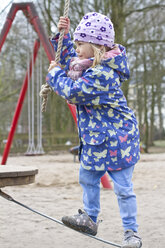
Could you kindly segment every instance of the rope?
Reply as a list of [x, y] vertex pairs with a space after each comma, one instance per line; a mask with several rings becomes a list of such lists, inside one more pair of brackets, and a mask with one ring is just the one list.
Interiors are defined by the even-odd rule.
[[[44, 154], [44, 151], [42, 145], [42, 121], [41, 104], [41, 97], [40, 99], [39, 94], [37, 94], [37, 142], [36, 153], [39, 154]], [[39, 92], [40, 87], [41, 89], [42, 81], [42, 50], [40, 49], [39, 59], [37, 61], [37, 92]]]
[[[41, 110], [43, 112], [47, 111], [46, 110], [46, 106], [48, 98], [48, 94], [52, 91], [51, 87], [46, 83], [47, 84], [42, 85], [40, 93], [40, 97], [41, 96], [43, 100]], [[58, 44], [57, 52], [56, 53], [55, 61], [57, 64], [60, 60], [60, 57], [62, 46], [64, 34], [65, 30], [62, 30], [60, 33]], [[70, 0], [65, 0], [64, 12], [63, 16], [66, 17], [68, 17], [69, 8]]]
[[[71, 227], [69, 227], [65, 225], [60, 221], [54, 218], [40, 212], [29, 207], [18, 201], [17, 201], [14, 199], [9, 195], [4, 192], [0, 189], [0, 196], [4, 198], [9, 201], [13, 202], [31, 211], [39, 215], [44, 217], [57, 223], [66, 227], [70, 228]], [[93, 236], [89, 234], [78, 231], [71, 228], [73, 231], [79, 232], [80, 233], [88, 237], [104, 243], [109, 245], [121, 248], [123, 247], [120, 245], [107, 240], [105, 240], [96, 236]]]
[[[32, 127], [31, 125], [32, 129], [31, 129], [32, 131], [32, 145], [31, 150], [32, 148], [32, 154], [35, 154], [35, 150], [34, 137], [34, 52], [32, 48], [32, 73], [31, 88], [31, 115], [32, 119], [31, 117], [32, 124], [31, 122]], [[33, 39], [33, 36], [32, 37]]]
[[29, 153], [31, 144], [31, 110], [30, 112], [31, 107], [29, 106], [31, 106], [30, 99], [30, 50], [29, 52], [30, 44], [30, 39], [29, 41], [30, 37], [29, 39], [30, 36], [29, 25], [27, 21], [27, 29], [28, 39], [27, 37], [28, 41], [28, 45], [27, 56], [27, 60], [28, 76], [28, 144], [29, 142], [27, 150], [28, 151], [25, 153]]
[[[27, 59], [28, 77], [28, 139], [29, 137], [28, 147], [26, 152], [25, 155], [31, 155], [35, 153], [34, 136], [34, 58], [33, 47], [31, 50], [29, 49], [30, 45], [30, 41], [34, 40], [33, 39], [33, 34], [32, 32], [33, 30], [30, 31], [28, 21], [27, 24], [28, 44]], [[31, 70], [32, 76], [30, 81], [30, 51], [31, 53], [32, 58], [31, 60], [32, 64], [31, 65]]]

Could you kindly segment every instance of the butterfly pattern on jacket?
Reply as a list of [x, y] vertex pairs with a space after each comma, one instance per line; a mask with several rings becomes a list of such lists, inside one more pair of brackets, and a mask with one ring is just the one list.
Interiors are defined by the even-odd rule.
[[[46, 78], [48, 84], [62, 97], [77, 106], [78, 129], [80, 144], [80, 161], [82, 166], [87, 170], [119, 170], [134, 165], [139, 159], [139, 134], [138, 125], [134, 113], [127, 105], [126, 100], [120, 87], [123, 82], [129, 78], [129, 71], [125, 49], [123, 46], [119, 45], [121, 52], [120, 54], [113, 58], [107, 59], [100, 64], [93, 68], [89, 68], [83, 72], [82, 76], [75, 81], [68, 77], [67, 76], [71, 59], [76, 56], [77, 56], [75, 51], [69, 34], [66, 34], [63, 43], [63, 48], [61, 54], [61, 58], [60, 62], [63, 69], [57, 67], [49, 72]], [[51, 41], [56, 52], [57, 49], [57, 44], [59, 35], [55, 35], [57, 36]]]

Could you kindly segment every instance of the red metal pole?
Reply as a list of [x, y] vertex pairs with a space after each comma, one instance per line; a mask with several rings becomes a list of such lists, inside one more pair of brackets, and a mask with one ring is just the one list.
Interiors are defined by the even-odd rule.
[[104, 176], [102, 176], [101, 181], [102, 184], [104, 188], [111, 189], [112, 189], [112, 186], [107, 175], [108, 174], [104, 174]]
[[5, 41], [7, 35], [12, 24], [12, 20], [8, 19], [7, 19], [2, 30], [0, 37], [0, 52], [1, 50], [1, 49]]
[[1, 49], [5, 41], [7, 35], [10, 29], [14, 18], [16, 14], [17, 10], [16, 8], [12, 9], [11, 9], [6, 19], [6, 21], [1, 32], [0, 37], [0, 52], [1, 50]]
[[46, 35], [40, 20], [38, 16], [34, 16], [31, 20], [31, 21], [34, 26], [34, 27], [43, 46], [49, 60], [49, 62], [50, 62], [55, 59], [55, 54], [53, 49], [49, 42], [48, 37], [47, 39], [47, 35]]
[[76, 106], [71, 104], [67, 103], [70, 110], [73, 118], [76, 124], [77, 124], [77, 120], [76, 111]]
[[[2, 158], [1, 165], [5, 165], [7, 160], [8, 154], [9, 153], [12, 142], [16, 128], [17, 124], [22, 108], [24, 100], [28, 86], [28, 68], [25, 76], [22, 88], [20, 94], [17, 104], [14, 116], [13, 117], [13, 118], [10, 131], [8, 137], [7, 141], [3, 154]], [[39, 40], [36, 40], [34, 44], [33, 51], [33, 59], [32, 57], [31, 59], [29, 67], [30, 68], [30, 72], [29, 75], [31, 79], [32, 70], [32, 58], [34, 62], [35, 63], [36, 58], [40, 44]]]

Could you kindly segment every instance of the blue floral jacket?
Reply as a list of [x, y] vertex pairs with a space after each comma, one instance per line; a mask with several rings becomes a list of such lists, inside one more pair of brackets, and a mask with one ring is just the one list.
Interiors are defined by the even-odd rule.
[[[81, 165], [88, 170], [95, 170], [99, 171], [104, 170], [119, 170], [134, 165], [139, 159], [139, 134], [137, 122], [133, 112], [127, 105], [126, 100], [120, 87], [122, 82], [129, 78], [129, 72], [125, 48], [119, 44], [119, 46], [121, 53], [113, 58], [105, 60], [99, 65], [93, 68], [88, 68], [78, 80], [74, 81], [70, 78], [67, 75], [71, 58], [76, 56], [76, 54], [69, 34], [64, 36], [63, 44], [63, 48], [61, 52], [61, 60], [62, 70], [59, 66], [54, 68], [47, 74], [46, 81], [52, 87], [55, 92], [65, 99], [77, 106], [77, 111], [78, 127], [81, 151], [80, 156]], [[59, 35], [57, 35], [51, 41], [56, 51], [57, 45]]]

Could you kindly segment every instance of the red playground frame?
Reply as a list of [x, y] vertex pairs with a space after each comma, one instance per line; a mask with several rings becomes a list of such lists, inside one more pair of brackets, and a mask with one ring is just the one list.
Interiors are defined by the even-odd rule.
[[[39, 48], [41, 43], [45, 51], [48, 58], [49, 62], [53, 60], [54, 60], [55, 56], [54, 51], [50, 43], [48, 38], [42, 25], [35, 7], [33, 3], [31, 2], [25, 2], [21, 3], [13, 3], [10, 10], [8, 14], [0, 35], [0, 52], [5, 41], [8, 33], [11, 27], [13, 21], [17, 12], [17, 11], [22, 10], [31, 25], [33, 25], [34, 29], [38, 35], [38, 39], [35, 41], [33, 49], [33, 58], [31, 58], [29, 67], [30, 69], [30, 78], [31, 78], [33, 62], [31, 61], [34, 61], [34, 65], [38, 52]], [[26, 73], [20, 93], [17, 104], [14, 116], [12, 122], [10, 132], [9, 131], [7, 142], [5, 147], [4, 150], [2, 158], [1, 165], [5, 165], [7, 160], [10, 149], [18, 121], [22, 108], [28, 86], [28, 68], [26, 72]], [[102, 184], [104, 188], [112, 189], [112, 187], [108, 179], [106, 173], [101, 179]], [[76, 107], [73, 105], [68, 104], [68, 106], [71, 112], [75, 122], [77, 125], [76, 112]]]

